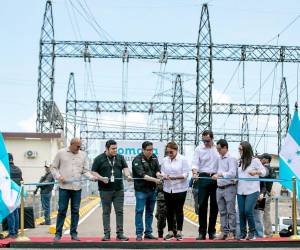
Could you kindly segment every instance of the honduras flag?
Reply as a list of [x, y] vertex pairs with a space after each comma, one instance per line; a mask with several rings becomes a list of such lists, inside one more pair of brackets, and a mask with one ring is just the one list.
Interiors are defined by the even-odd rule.
[[3, 137], [1, 131], [0, 134], [0, 222], [18, 207], [20, 203], [20, 192], [21, 188], [14, 182], [11, 180], [10, 175], [10, 169], [8, 157], [8, 154], [5, 146]]
[[[288, 131], [285, 141], [281, 149], [279, 156], [280, 156], [279, 161], [279, 175], [281, 179], [286, 179], [291, 180], [294, 175], [296, 178], [297, 188], [298, 200], [300, 197], [300, 169], [300, 122], [297, 108], [296, 108], [290, 125]], [[291, 191], [292, 191], [292, 181], [282, 182], [282, 185]]]

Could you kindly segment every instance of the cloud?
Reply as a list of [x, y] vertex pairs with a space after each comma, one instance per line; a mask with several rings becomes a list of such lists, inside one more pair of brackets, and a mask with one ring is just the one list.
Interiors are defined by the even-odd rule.
[[25, 119], [18, 122], [18, 125], [21, 130], [21, 131], [26, 132], [35, 132], [36, 130], [36, 117], [37, 117], [36, 113], [33, 113], [31, 116]]
[[212, 92], [213, 98], [213, 103], [230, 103], [231, 99], [232, 98], [228, 95], [222, 93], [218, 90], [217, 89], [213, 89], [213, 94]]

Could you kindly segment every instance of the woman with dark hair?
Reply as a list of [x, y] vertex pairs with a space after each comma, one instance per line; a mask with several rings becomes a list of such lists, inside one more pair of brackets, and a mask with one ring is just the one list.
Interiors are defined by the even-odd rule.
[[[256, 240], [256, 233], [254, 217], [254, 208], [260, 192], [260, 181], [253, 181], [239, 180], [237, 190], [237, 198], [239, 210], [240, 226], [241, 240]], [[238, 148], [240, 155], [240, 160], [238, 170], [238, 178], [257, 178], [262, 177], [266, 175], [266, 171], [259, 159], [255, 158], [253, 152], [252, 148], [249, 142], [244, 141], [240, 143]], [[248, 237], [246, 226], [248, 222]]]
[[[184, 215], [183, 212], [183, 208], [189, 184], [187, 178], [190, 170], [189, 165], [185, 157], [178, 153], [178, 145], [174, 142], [169, 142], [166, 147], [166, 151], [167, 155], [164, 159], [161, 166], [161, 174], [164, 180], [163, 187], [164, 194], [167, 210], [167, 215], [168, 233], [164, 239], [166, 240], [170, 240], [174, 237], [178, 240], [182, 240], [182, 231]], [[174, 216], [176, 217], [177, 227], [177, 233], [175, 236], [173, 232], [176, 229], [174, 223]]]

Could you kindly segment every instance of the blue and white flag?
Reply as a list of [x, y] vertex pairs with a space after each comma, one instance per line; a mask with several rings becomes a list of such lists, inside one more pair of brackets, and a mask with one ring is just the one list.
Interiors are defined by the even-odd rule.
[[0, 134], [0, 222], [18, 207], [20, 203], [20, 192], [21, 188], [13, 181], [11, 180], [10, 175], [10, 169], [8, 157], [8, 153], [7, 153], [3, 137], [1, 131]]
[[[289, 127], [288, 132], [283, 145], [279, 154], [279, 175], [281, 179], [286, 179], [291, 180], [294, 175], [297, 181], [297, 190], [298, 198], [300, 198], [300, 188], [299, 190], [300, 184], [300, 145], [300, 122], [297, 109], [296, 109], [293, 116], [291, 123]], [[292, 182], [282, 182], [282, 185], [291, 191], [292, 191]]]

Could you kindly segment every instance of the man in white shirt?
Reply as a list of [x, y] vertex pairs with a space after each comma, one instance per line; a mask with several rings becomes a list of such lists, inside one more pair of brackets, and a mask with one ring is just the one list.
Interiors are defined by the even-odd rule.
[[[196, 178], [200, 177], [199, 182], [199, 200], [198, 198], [199, 206], [199, 234], [196, 240], [205, 240], [207, 231], [209, 235], [209, 239], [216, 239], [216, 230], [215, 228], [218, 211], [218, 208], [216, 198], [217, 181], [210, 178], [217, 172], [217, 163], [219, 155], [213, 142], [213, 131], [205, 130], [202, 134], [202, 140], [203, 144], [198, 146], [195, 150], [193, 159], [192, 166], [193, 177]], [[210, 199], [210, 212], [208, 230], [207, 227], [207, 219], [208, 199]]]
[[[228, 153], [228, 142], [224, 139], [220, 139], [217, 143], [217, 149], [220, 155], [218, 162], [218, 167], [217, 172], [212, 178], [217, 181], [218, 188], [217, 189], [217, 201], [220, 214], [221, 228], [221, 233], [218, 238], [220, 240], [235, 240], [236, 224], [236, 215], [235, 204], [237, 191], [236, 182], [233, 180], [228, 179], [231, 178], [236, 178], [238, 165], [237, 160]], [[221, 177], [226, 178], [225, 180]]]

